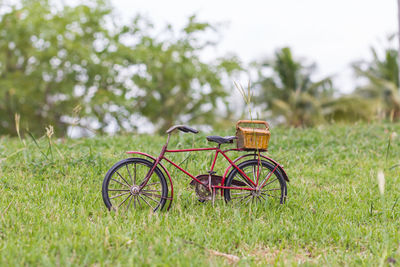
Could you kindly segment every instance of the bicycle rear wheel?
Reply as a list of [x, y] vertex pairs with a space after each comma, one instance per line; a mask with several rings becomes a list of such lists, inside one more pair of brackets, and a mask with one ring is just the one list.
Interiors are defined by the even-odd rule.
[[[238, 189], [224, 189], [224, 195], [225, 201], [233, 204], [246, 205], [255, 201], [279, 201], [280, 204], [284, 204], [287, 196], [287, 188], [285, 179], [280, 172], [272, 163], [262, 160], [259, 163], [258, 159], [253, 159], [242, 162], [237, 166], [256, 184], [257, 177], [257, 173], [259, 173], [259, 181], [258, 186], [255, 186], [251, 183], [235, 168], [229, 173], [224, 186], [231, 187], [235, 187]], [[242, 188], [252, 188], [252, 190], [245, 190]]]
[[107, 208], [115, 210], [128, 212], [131, 208], [140, 209], [151, 208], [153, 211], [162, 210], [166, 202], [168, 194], [168, 187], [164, 176], [160, 169], [157, 166], [144, 187], [144, 185], [146, 176], [154, 165], [155, 164], [143, 158], [128, 158], [117, 163], [108, 171], [103, 181], [102, 192], [103, 200]]

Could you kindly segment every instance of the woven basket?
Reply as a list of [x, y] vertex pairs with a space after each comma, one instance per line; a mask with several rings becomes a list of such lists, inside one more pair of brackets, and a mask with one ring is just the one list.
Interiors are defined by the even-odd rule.
[[[236, 125], [236, 129], [237, 145], [238, 149], [250, 150], [254, 150], [267, 151], [268, 145], [270, 138], [270, 134], [269, 127], [268, 123], [264, 121], [252, 120], [239, 120]], [[257, 127], [255, 126], [262, 126], [262, 128]], [[246, 124], [246, 126], [242, 125]]]

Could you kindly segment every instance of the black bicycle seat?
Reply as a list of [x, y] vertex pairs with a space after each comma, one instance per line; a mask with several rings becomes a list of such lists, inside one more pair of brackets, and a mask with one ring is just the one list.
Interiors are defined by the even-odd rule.
[[228, 136], [224, 137], [218, 136], [208, 136], [206, 137], [208, 141], [215, 142], [219, 144], [232, 143], [233, 143], [233, 140], [236, 139], [236, 136]]

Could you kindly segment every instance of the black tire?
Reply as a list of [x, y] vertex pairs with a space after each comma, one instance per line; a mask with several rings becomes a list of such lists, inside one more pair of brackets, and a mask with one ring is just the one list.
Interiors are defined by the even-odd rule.
[[132, 207], [136, 209], [142, 208], [151, 208], [153, 211], [162, 210], [166, 202], [168, 195], [168, 187], [164, 176], [160, 169], [156, 167], [146, 186], [140, 189], [146, 175], [150, 171], [154, 164], [146, 159], [138, 158], [129, 158], [120, 161], [113, 166], [107, 173], [103, 181], [102, 192], [103, 200], [106, 206], [110, 210], [122, 210], [126, 212]]
[[[279, 200], [279, 204], [284, 204], [287, 196], [287, 189], [286, 182], [283, 176], [277, 167], [275, 170], [275, 165], [262, 159], [260, 162], [262, 167], [260, 168], [259, 183], [261, 185], [265, 183], [264, 186], [257, 191], [241, 190], [239, 187], [256, 188], [242, 176], [236, 168], [233, 168], [228, 175], [225, 181], [225, 186], [234, 187], [238, 187], [238, 190], [230, 189], [224, 189], [224, 197], [226, 202], [236, 202], [241, 205], [249, 203], [251, 201], [259, 201]], [[258, 164], [258, 159], [253, 159], [242, 162], [237, 166], [256, 183], [256, 180], [254, 179]], [[266, 182], [264, 181], [272, 171], [274, 171]]]

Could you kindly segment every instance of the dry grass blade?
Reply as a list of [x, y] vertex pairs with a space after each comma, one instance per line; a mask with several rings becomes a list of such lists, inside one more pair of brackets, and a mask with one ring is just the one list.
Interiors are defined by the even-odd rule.
[[248, 84], [247, 91], [246, 93], [246, 89], [240, 84], [236, 82], [234, 82], [235, 87], [237, 88], [241, 95], [248, 109], [250, 120], [253, 120], [252, 111], [252, 97], [253, 95], [251, 89], [251, 84], [249, 80]]
[[395, 138], [399, 135], [395, 132], [392, 132], [389, 137], [388, 143], [386, 151], [386, 156], [385, 158], [386, 162], [387, 162], [391, 146], [392, 143], [394, 139], [397, 139]]
[[389, 170], [397, 167], [400, 167], [400, 163], [398, 164], [396, 164], [390, 167]]
[[192, 241], [184, 240], [182, 241], [185, 243], [186, 243], [194, 245], [205, 250], [209, 253], [215, 256], [220, 256], [226, 258], [231, 264], [236, 263], [241, 259], [238, 256], [221, 252], [215, 250], [209, 249]]
[[382, 170], [379, 170], [377, 175], [379, 191], [380, 191], [381, 195], [384, 195], [385, 185], [385, 179], [384, 174]]
[[235, 87], [237, 88], [245, 102], [245, 103], [249, 105], [251, 103], [252, 93], [250, 87], [250, 80], [248, 83], [247, 93], [246, 90], [247, 89], [244, 89], [242, 85], [236, 82], [234, 82]]
[[51, 139], [51, 138], [54, 134], [54, 127], [51, 125], [47, 126], [49, 127], [45, 127], [47, 137], [50, 139]]
[[49, 159], [46, 154], [44, 154], [36, 139], [31, 132], [28, 131], [29, 136], [31, 137], [34, 142], [34, 143], [38, 149], [41, 154], [42, 154], [48, 161]]
[[241, 259], [238, 256], [230, 254], [223, 253], [215, 250], [206, 249], [209, 253], [216, 256], [220, 256], [225, 258], [231, 263], [236, 263]]
[[1, 215], [2, 219], [10, 207], [13, 202], [13, 200], [12, 200], [2, 213]]
[[17, 134], [20, 140], [21, 140], [20, 131], [20, 114], [16, 113], [15, 116], [15, 125]]

